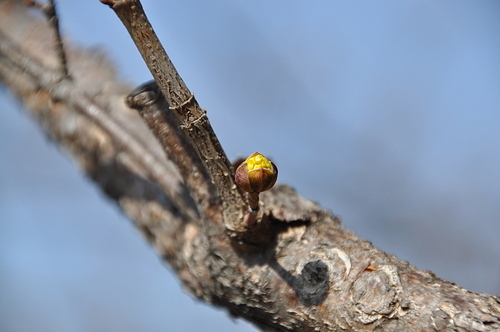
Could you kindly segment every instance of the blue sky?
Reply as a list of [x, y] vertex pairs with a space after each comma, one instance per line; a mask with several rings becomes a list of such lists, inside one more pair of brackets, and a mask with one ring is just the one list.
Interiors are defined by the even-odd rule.
[[[500, 19], [499, 1], [289, 1], [143, 1], [143, 5], [158, 34], [182, 77], [205, 109], [228, 155], [233, 158], [259, 151], [272, 158], [280, 169], [280, 182], [290, 184], [302, 194], [341, 216], [346, 226], [381, 249], [472, 290], [500, 294], [500, 221]], [[0, 331], [253, 331], [253, 327], [238, 320], [235, 324], [224, 312], [202, 305], [183, 293], [177, 280], [119, 210], [99, 192], [41, 132], [4, 89], [0, 94]], [[78, 44], [99, 48], [110, 55], [124, 79], [137, 86], [151, 77], [128, 35], [110, 9], [96, 1], [59, 1], [63, 32]]]

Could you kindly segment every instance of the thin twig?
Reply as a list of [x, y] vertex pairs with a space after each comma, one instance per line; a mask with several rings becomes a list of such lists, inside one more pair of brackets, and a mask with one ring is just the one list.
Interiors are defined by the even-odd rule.
[[60, 79], [71, 79], [68, 68], [66, 54], [62, 40], [58, 16], [56, 10], [56, 6], [54, 0], [49, 0], [42, 4], [40, 2], [32, 0], [24, 0], [25, 5], [34, 7], [40, 9], [45, 16], [55, 36], [55, 50], [59, 61], [57, 70], [60, 75]]
[[[205, 110], [201, 109], [194, 97], [186, 86], [173, 65], [157, 37], [143, 10], [141, 3], [137, 0], [123, 0], [119, 1], [107, 0], [100, 0], [112, 8], [126, 27], [157, 83], [167, 102], [177, 118], [180, 125], [193, 143], [195, 148], [204, 164], [212, 182], [217, 188], [218, 197], [212, 197], [211, 201], [222, 200], [223, 216], [226, 228], [243, 233], [246, 229], [243, 216], [249, 211], [248, 204], [244, 199], [243, 194], [235, 184], [234, 179], [234, 171], [217, 138], [208, 120]], [[159, 142], [168, 143], [159, 136]], [[198, 197], [198, 201], [205, 197]], [[166, 150], [172, 149], [164, 146]]]
[[164, 96], [168, 104], [173, 107], [180, 106], [191, 97], [191, 93], [181, 78], [161, 44], [146, 16], [140, 2], [133, 0], [120, 0], [116, 1], [110, 0], [101, 0], [101, 2], [111, 7], [123, 23], [134, 41]]
[[55, 48], [59, 61], [59, 66], [58, 70], [60, 71], [62, 79], [69, 79], [70, 75], [68, 70], [66, 54], [62, 40], [59, 23], [59, 19], [57, 14], [54, 0], [49, 0], [44, 4], [43, 10], [46, 16], [51, 27], [55, 34], [55, 41], [56, 43]]

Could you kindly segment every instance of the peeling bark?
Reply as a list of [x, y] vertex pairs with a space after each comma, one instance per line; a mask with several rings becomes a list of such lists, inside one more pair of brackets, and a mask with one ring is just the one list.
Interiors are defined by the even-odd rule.
[[[68, 67], [72, 80], [56, 79], [59, 68], [51, 30], [18, 1], [2, 0], [0, 4], [0, 79], [24, 104], [29, 112], [46, 132], [104, 192], [118, 204], [177, 274], [188, 291], [199, 299], [226, 308], [232, 315], [244, 318], [267, 331], [500, 331], [500, 297], [468, 291], [427, 271], [422, 271], [392, 255], [388, 255], [343, 227], [339, 219], [316, 204], [301, 197], [289, 186], [280, 185], [261, 195], [263, 228], [253, 230], [255, 236], [265, 238], [258, 246], [238, 243], [229, 237], [223, 220], [221, 202], [214, 201], [204, 207], [192, 195], [193, 187], [186, 177], [186, 170], [175, 168], [159, 142], [136, 111], [128, 107], [124, 101], [131, 90], [116, 77], [111, 64], [102, 54], [74, 47], [66, 42]], [[158, 106], [158, 99], [145, 97], [140, 103]], [[207, 209], [215, 209], [213, 214], [206, 214]], [[189, 149], [183, 152], [189, 157]]]

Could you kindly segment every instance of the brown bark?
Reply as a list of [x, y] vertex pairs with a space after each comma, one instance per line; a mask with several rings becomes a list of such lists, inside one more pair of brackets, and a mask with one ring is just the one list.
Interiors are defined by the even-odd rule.
[[[123, 101], [131, 89], [119, 81], [104, 56], [66, 44], [70, 78], [62, 79], [52, 31], [17, 1], [0, 1], [0, 80], [23, 102], [30, 113], [43, 128], [110, 197], [114, 199], [157, 250], [158, 254], [165, 258], [191, 293], [204, 301], [227, 308], [233, 315], [242, 317], [265, 330], [278, 331], [500, 331], [500, 299], [494, 296], [470, 292], [427, 271], [421, 271], [394, 256], [386, 254], [344, 228], [336, 217], [316, 204], [302, 198], [289, 187], [281, 185], [261, 195], [262, 207], [258, 228], [242, 229], [236, 238], [231, 237], [231, 225], [241, 225], [242, 215], [231, 221], [222, 202], [226, 199], [220, 188], [232, 182], [232, 171], [219, 174], [215, 184], [209, 160], [221, 160], [219, 155], [204, 157], [188, 129], [192, 126], [174, 126], [178, 118], [170, 118], [168, 106], [179, 106], [161, 94], [154, 84], [134, 91], [128, 102], [141, 112], [145, 121]], [[181, 105], [192, 96], [179, 93]], [[189, 172], [194, 164], [200, 172]]]

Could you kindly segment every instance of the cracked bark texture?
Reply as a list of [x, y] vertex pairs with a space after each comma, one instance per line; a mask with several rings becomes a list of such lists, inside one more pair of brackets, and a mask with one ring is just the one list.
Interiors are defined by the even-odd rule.
[[[58, 65], [52, 34], [47, 25], [19, 2], [5, 0], [0, 2], [0, 78], [3, 84], [22, 101], [27, 110], [43, 129], [106, 194], [116, 202], [177, 274], [188, 291], [201, 300], [226, 308], [232, 315], [244, 318], [267, 331], [500, 331], [500, 299], [495, 296], [471, 292], [436, 276], [431, 271], [421, 271], [394, 256], [386, 254], [343, 227], [339, 219], [316, 204], [301, 197], [289, 186], [280, 185], [261, 195], [264, 217], [271, 221], [264, 235], [268, 237], [267, 243], [256, 250], [242, 250], [228, 236], [220, 215], [220, 206], [216, 206], [213, 220], [200, 213], [200, 208], [192, 198], [179, 172], [167, 158], [161, 146], [137, 112], [127, 107], [124, 101], [132, 89], [120, 81], [104, 55], [75, 47], [66, 42], [69, 71], [73, 80], [56, 80]], [[156, 103], [146, 97], [141, 103]]]

